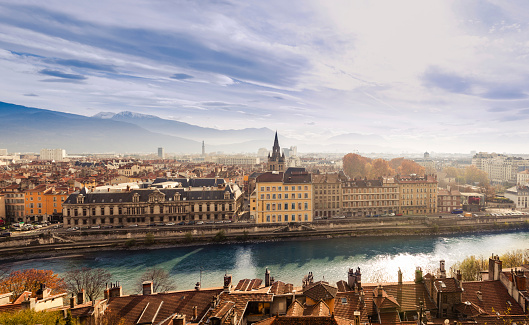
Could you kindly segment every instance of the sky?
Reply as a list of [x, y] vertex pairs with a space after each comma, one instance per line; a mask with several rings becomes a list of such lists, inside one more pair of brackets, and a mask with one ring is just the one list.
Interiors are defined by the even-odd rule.
[[0, 6], [0, 101], [91, 116], [99, 112], [131, 111], [218, 129], [239, 129], [249, 127], [267, 127], [301, 143], [323, 143], [341, 135], [352, 134], [374, 148], [391, 148], [408, 151], [461, 152], [475, 151], [526, 153], [529, 136], [529, 3], [525, 1], [423, 1], [356, 1], [352, 0], [320, 1], [226, 1], [218, 0], [168, 1], [144, 0], [108, 1], [48, 1], [2, 0]]

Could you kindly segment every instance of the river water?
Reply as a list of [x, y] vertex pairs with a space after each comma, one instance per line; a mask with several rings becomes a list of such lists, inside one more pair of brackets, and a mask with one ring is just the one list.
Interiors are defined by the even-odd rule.
[[193, 288], [195, 283], [202, 279], [202, 288], [222, 286], [224, 272], [233, 274], [234, 283], [243, 278], [263, 278], [267, 267], [274, 278], [298, 286], [306, 273], [313, 272], [315, 282], [323, 279], [332, 283], [342, 279], [347, 280], [347, 269], [361, 267], [363, 283], [396, 281], [398, 269], [402, 269], [404, 281], [413, 280], [415, 267], [420, 266], [426, 272], [433, 270], [439, 266], [439, 260], [444, 259], [448, 270], [454, 263], [471, 255], [489, 257], [492, 253], [500, 255], [509, 251], [520, 249], [529, 249], [529, 232], [510, 232], [510, 233], [443, 236], [391, 237], [349, 237], [328, 239], [232, 244], [220, 244], [190, 247], [166, 248], [146, 250], [106, 251], [61, 258], [36, 259], [2, 264], [13, 269], [24, 269], [29, 268], [50, 269], [61, 274], [72, 268], [87, 267], [105, 268], [111, 273], [114, 281], [120, 281], [126, 294], [136, 293], [135, 283], [143, 272], [153, 266], [167, 270], [176, 284], [178, 290]]

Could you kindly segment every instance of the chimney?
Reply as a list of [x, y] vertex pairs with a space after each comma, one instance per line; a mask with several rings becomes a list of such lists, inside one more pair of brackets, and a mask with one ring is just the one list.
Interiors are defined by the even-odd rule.
[[45, 298], [46, 292], [45, 294], [46, 289], [46, 285], [44, 283], [40, 283], [40, 287], [36, 292], [36, 296], [37, 300], [41, 300]]
[[355, 274], [354, 269], [349, 268], [348, 273], [348, 285], [351, 289], [355, 289], [356, 285], [356, 278]]
[[479, 301], [483, 301], [483, 297], [481, 289], [481, 284], [479, 288], [479, 290], [475, 293], [477, 293], [477, 297]]
[[193, 320], [195, 320], [196, 321], [198, 317], [198, 307], [195, 305], [192, 310], [193, 310]]
[[106, 288], [104, 290], [104, 299], [107, 300], [108, 300], [110, 295], [109, 292], [108, 283], [106, 283]]
[[356, 281], [358, 288], [362, 289], [361, 282], [362, 282], [361, 279], [361, 272], [360, 267], [357, 267], [357, 269], [355, 273], [356, 277]]
[[201, 286], [201, 283], [199, 282], [197, 282], [195, 286], [195, 290], [198, 290], [196, 291], [200, 290]]
[[421, 283], [423, 281], [422, 270], [420, 267], [417, 267], [415, 273], [415, 283]]
[[111, 288], [109, 290], [109, 298], [116, 297], [121, 297], [122, 295], [122, 288], [119, 284], [119, 282], [114, 283], [116, 284], [111, 284]]
[[271, 285], [270, 280], [270, 272], [267, 267], [265, 271], [265, 287], [267, 287]]
[[377, 295], [378, 297], [382, 297], [383, 296], [382, 292], [383, 288], [382, 290], [382, 286], [380, 283], [377, 288]]
[[400, 268], [398, 270], [398, 285], [402, 285], [402, 272]]
[[84, 304], [86, 301], [86, 296], [85, 289], [81, 289], [77, 294], [77, 303], [80, 304]]
[[142, 284], [142, 291], [143, 295], [149, 295], [154, 293], [153, 290], [153, 281], [144, 281]]
[[232, 277], [231, 275], [225, 274], [224, 279], [224, 284], [223, 288], [224, 292], [225, 292], [229, 293], [231, 289]]
[[34, 310], [36, 302], [36, 298], [28, 298], [23, 301], [22, 301], [21, 305], [21, 309], [29, 309]]
[[439, 268], [440, 274], [440, 278], [446, 278], [445, 261], [446, 260], [440, 260], [440, 270]]
[[360, 325], [360, 320], [361, 312], [359, 311], [354, 311], [354, 325]]
[[515, 273], [517, 280], [515, 283], [517, 285], [517, 289], [520, 291], [526, 291], [527, 289], [527, 278], [524, 273], [524, 271], [520, 271], [515, 271]]
[[70, 303], [70, 308], [74, 308], [76, 304], [76, 298], [73, 294], [72, 292], [72, 294], [69, 301]]
[[456, 280], [460, 283], [462, 280], [462, 274], [460, 270], [457, 270], [456, 273]]

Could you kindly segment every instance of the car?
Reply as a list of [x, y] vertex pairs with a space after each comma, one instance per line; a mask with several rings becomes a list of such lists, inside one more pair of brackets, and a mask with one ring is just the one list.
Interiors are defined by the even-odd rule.
[[115, 228], [122, 228], [125, 226], [121, 224], [122, 225], [116, 225]]
[[371, 216], [372, 215], [367, 215], [364, 217], [370, 218]]
[[376, 214], [372, 217], [380, 217], [380, 215], [378, 214]]
[[397, 216], [402, 216], [402, 213], [398, 213], [398, 214], [395, 215]]
[[165, 223], [161, 222], [163, 223], [156, 223], [155, 226], [165, 226]]
[[343, 219], [346, 217], [343, 215], [337, 215], [339, 216], [334, 216], [331, 218], [338, 219]]
[[395, 213], [389, 213], [389, 216], [395, 216]]
[[95, 225], [97, 226], [92, 226], [91, 229], [99, 229], [102, 227], [99, 225]]
[[186, 224], [185, 221], [180, 221], [182, 222], [177, 223], [177, 225], [185, 225]]
[[157, 225], [158, 224], [152, 223], [150, 223], [146, 226], [151, 227], [153, 227]]
[[439, 218], [443, 218], [443, 216], [441, 215], [439, 215]]
[[323, 218], [319, 216], [316, 217], [314, 217], [314, 220], [320, 220]]
[[101, 227], [104, 229], [109, 229], [113, 228], [113, 225], [106, 225]]
[[164, 225], [169, 226], [173, 226], [177, 225], [173, 222], [169, 222], [171, 223], [167, 223]]
[[132, 224], [130, 225], [128, 226], [130, 227], [138, 227], [138, 224]]
[[462, 214], [458, 214], [457, 217], [465, 218], [464, 217], [464, 215]]
[[10, 237], [11, 235], [11, 233], [9, 232], [2, 232], [4, 233], [0, 233], [0, 237]]
[[197, 221], [196, 223], [197, 225], [201, 225], [205, 223], [202, 221]]
[[79, 227], [71, 227], [66, 230], [73, 231], [79, 230]]

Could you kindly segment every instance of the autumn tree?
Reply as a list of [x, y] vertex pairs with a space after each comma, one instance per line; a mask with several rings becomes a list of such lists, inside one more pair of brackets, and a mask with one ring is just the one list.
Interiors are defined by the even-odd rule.
[[367, 176], [365, 168], [367, 163], [368, 163], [372, 160], [357, 154], [350, 153], [345, 155], [343, 159], [343, 166], [345, 174], [352, 178], [361, 177], [365, 177]]
[[456, 270], [460, 270], [462, 275], [462, 281], [475, 281], [480, 280], [480, 272], [488, 267], [488, 264], [483, 257], [476, 258], [475, 256], [469, 256], [462, 261], [454, 264], [451, 269], [455, 272]]
[[404, 159], [403, 157], [401, 157], [392, 159], [389, 161], [389, 165], [392, 169], [397, 170], [401, 165]]
[[54, 271], [48, 270], [27, 269], [25, 270], [18, 270], [10, 272], [0, 283], [0, 293], [12, 292], [17, 299], [24, 291], [30, 291], [34, 296], [42, 283], [45, 284], [47, 288], [50, 288], [57, 293], [64, 292], [66, 291], [66, 285], [63, 279], [53, 272]]
[[486, 172], [479, 169], [476, 166], [472, 165], [465, 168], [465, 174], [464, 172], [466, 184], [467, 183], [472, 185], [477, 184], [482, 187], [490, 185], [490, 182], [488, 176]]
[[387, 176], [393, 176], [395, 175], [395, 171], [385, 159], [379, 158], [372, 161], [371, 166], [372, 166], [368, 178], [374, 179], [377, 178]]
[[84, 268], [69, 270], [65, 275], [65, 280], [68, 290], [76, 295], [83, 289], [84, 289], [89, 301], [94, 301], [100, 296], [105, 288], [107, 283], [110, 282], [111, 274], [103, 268], [92, 268], [82, 267]]
[[153, 292], [162, 292], [171, 291], [176, 289], [176, 287], [170, 278], [169, 274], [165, 269], [153, 267], [145, 272], [138, 280], [136, 284], [137, 288], [139, 288], [140, 293], [142, 289], [142, 283], [145, 281], [153, 281]]
[[424, 175], [426, 169], [415, 162], [411, 160], [405, 159], [404, 158], [401, 164], [397, 169], [397, 173], [401, 175], [409, 175], [413, 174], [420, 175]]

